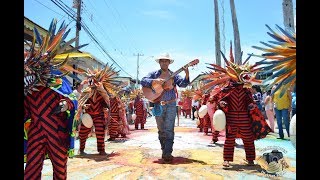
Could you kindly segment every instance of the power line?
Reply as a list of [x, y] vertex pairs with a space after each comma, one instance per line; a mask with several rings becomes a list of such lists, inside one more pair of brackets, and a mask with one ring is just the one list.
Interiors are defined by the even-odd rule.
[[[125, 58], [122, 53], [122, 49], [121, 51], [120, 48], [119, 49], [116, 45], [108, 35], [106, 34], [105, 33], [103, 29], [96, 21], [92, 20], [91, 23], [94, 24], [94, 27], [97, 27], [98, 31], [101, 33], [103, 38], [104, 38], [112, 44], [115, 50], [118, 50], [119, 54], [122, 58], [122, 60], [126, 61], [125, 60]], [[85, 9], [84, 10], [86, 11], [84, 11], [88, 17], [90, 16], [89, 12]]]
[[105, 49], [102, 45], [93, 34], [90, 30], [84, 23], [85, 22], [81, 22], [81, 24], [84, 29], [88, 34], [91, 39], [97, 44], [108, 57], [111, 61], [115, 63], [122, 71], [132, 77], [129, 73], [128, 73], [117, 63]]
[[[85, 32], [87, 32], [87, 33], [92, 40], [97, 44], [108, 57], [111, 60], [125, 73], [132, 77], [132, 76], [123, 69], [110, 55], [101, 44], [96, 38], [90, 30], [85, 24], [82, 20], [80, 23], [82, 28], [83, 27]], [[75, 12], [71, 9], [66, 6], [63, 2], [57, 2], [53, 0], [50, 0], [73, 19], [76, 21]], [[62, 6], [64, 5], [65, 7]]]
[[61, 16], [62, 16], [62, 18], [66, 16], [64, 15], [63, 15], [53, 10], [39, 1], [37, 0], [33, 0], [37, 2], [48, 9], [57, 14]]
[[134, 44], [132, 38], [131, 34], [127, 31], [126, 26], [124, 24], [120, 23], [121, 20], [120, 15], [116, 9], [115, 7], [114, 10], [116, 13], [118, 17], [116, 17], [112, 11], [112, 10], [109, 6], [105, 0], [104, 1], [106, 5], [111, 11], [112, 15], [116, 18], [118, 18], [118, 21], [116, 21], [120, 26], [125, 33], [126, 31], [129, 35], [131, 46], [136, 50], [134, 51], [138, 51], [137, 48], [132, 44]]

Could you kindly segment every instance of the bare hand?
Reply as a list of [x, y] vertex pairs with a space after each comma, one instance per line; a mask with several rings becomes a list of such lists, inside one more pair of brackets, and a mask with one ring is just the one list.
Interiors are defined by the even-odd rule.
[[186, 76], [190, 74], [189, 73], [188, 67], [183, 67], [183, 69], [185, 72]]
[[255, 108], [256, 104], [252, 103], [251, 102], [248, 106], [249, 110], [253, 110]]
[[65, 99], [61, 99], [59, 105], [61, 107], [60, 111], [63, 112], [67, 110], [68, 110], [68, 105], [66, 100]]
[[228, 104], [224, 101], [220, 101], [219, 103], [220, 107], [224, 107]]
[[90, 105], [91, 104], [85, 104], [81, 107], [84, 109], [88, 109]]

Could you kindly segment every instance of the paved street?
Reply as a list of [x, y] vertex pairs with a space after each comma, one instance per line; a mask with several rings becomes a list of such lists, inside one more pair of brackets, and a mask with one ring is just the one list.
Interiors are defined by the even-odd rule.
[[[68, 179], [73, 180], [82, 180], [91, 179], [95, 180], [118, 179], [276, 179], [273, 177], [269, 177], [262, 172], [262, 167], [255, 160], [256, 166], [246, 166], [244, 161], [245, 155], [244, 150], [242, 145], [238, 145], [235, 149], [235, 156], [230, 168], [225, 168], [222, 166], [223, 160], [222, 156], [223, 150], [224, 136], [219, 137], [219, 141], [216, 145], [210, 144], [211, 136], [207, 136], [199, 132], [196, 126], [196, 121], [180, 116], [179, 126], [175, 126], [175, 135], [173, 156], [175, 157], [172, 164], [164, 164], [161, 158], [161, 151], [157, 133], [156, 123], [154, 117], [148, 118], [145, 127], [148, 130], [132, 130], [127, 138], [117, 140], [114, 142], [106, 142], [106, 151], [109, 155], [107, 157], [98, 155], [96, 148], [96, 141], [95, 137], [90, 137], [87, 141], [85, 152], [90, 155], [84, 156], [76, 156], [68, 160]], [[280, 149], [289, 167], [285, 169], [281, 175], [281, 179], [296, 179], [296, 151], [289, 140], [279, 140], [277, 134], [272, 133], [262, 140], [255, 141], [257, 159], [270, 149]], [[43, 171], [43, 179], [52, 179], [52, 168], [50, 160], [45, 160]], [[77, 153], [79, 145], [78, 139], [75, 145]], [[133, 126], [129, 126], [133, 129]]]

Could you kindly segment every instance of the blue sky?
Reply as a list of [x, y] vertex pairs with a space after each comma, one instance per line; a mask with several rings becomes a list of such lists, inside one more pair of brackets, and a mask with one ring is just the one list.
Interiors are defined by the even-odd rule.
[[[197, 57], [200, 61], [199, 65], [189, 68], [191, 81], [201, 73], [207, 71], [206, 63], [215, 63], [215, 52], [214, 7], [213, 0], [83, 0], [83, 6], [81, 16], [83, 21], [109, 54], [124, 69], [120, 73], [121, 76], [130, 76], [135, 79], [137, 75], [137, 53], [144, 55], [140, 57], [139, 80], [150, 71], [159, 69], [159, 65], [154, 60], [153, 56], [155, 57], [162, 53], [168, 52], [175, 59], [174, 63], [170, 65], [170, 70], [175, 71]], [[246, 59], [248, 53], [262, 54], [261, 52], [250, 47], [254, 45], [263, 47], [260, 41], [266, 42], [271, 39], [267, 34], [266, 23], [275, 30], [275, 24], [283, 26], [282, 0], [235, 0], [236, 10], [240, 35], [241, 48], [244, 54], [243, 59]], [[70, 25], [71, 31], [68, 36], [68, 39], [75, 37], [75, 22], [64, 12], [50, 0], [24, 0], [24, 16], [28, 18], [46, 29], [49, 27], [52, 18], [57, 18], [60, 24], [63, 20]], [[229, 54], [230, 41], [233, 41], [233, 30], [231, 16], [231, 11], [229, 5], [229, 0], [218, 0], [219, 4], [220, 24], [221, 35], [220, 35], [222, 50], [225, 48], [225, 53]], [[80, 45], [88, 43], [90, 44], [80, 50], [89, 52], [103, 62], [113, 63], [108, 57], [93, 40], [91, 40], [87, 33], [82, 29], [80, 32]], [[55, 2], [62, 2], [76, 12], [76, 9], [72, 8], [73, 0], [55, 0]], [[249, 62], [252, 63], [261, 59], [252, 57]], [[297, 1], [293, 0], [294, 15]], [[116, 70], [121, 70], [116, 65]], [[184, 72], [180, 73], [184, 77]], [[223, 30], [223, 21], [225, 25]]]

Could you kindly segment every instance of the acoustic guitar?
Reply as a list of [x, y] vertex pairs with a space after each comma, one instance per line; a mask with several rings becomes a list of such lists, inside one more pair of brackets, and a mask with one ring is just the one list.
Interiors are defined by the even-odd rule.
[[165, 91], [173, 88], [173, 85], [172, 88], [169, 86], [168, 85], [166, 89], [163, 87], [168, 84], [172, 84], [173, 79], [172, 78], [184, 70], [184, 68], [186, 68], [190, 66], [193, 66], [199, 63], [199, 59], [195, 59], [179, 69], [173, 73], [167, 78], [166, 78], [162, 84], [157, 83], [153, 83], [156, 81], [153, 81], [151, 87], [142, 87], [143, 94], [151, 103], [159, 102], [161, 98]]

